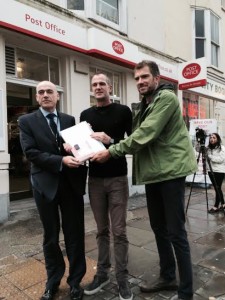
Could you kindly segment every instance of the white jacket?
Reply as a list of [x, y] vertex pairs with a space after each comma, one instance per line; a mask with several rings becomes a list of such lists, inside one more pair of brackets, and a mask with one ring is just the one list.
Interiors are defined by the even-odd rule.
[[[213, 149], [207, 149], [208, 158], [209, 158], [213, 172], [224, 173], [225, 173], [225, 147], [221, 145], [221, 151], [219, 148]], [[207, 165], [207, 170], [210, 171], [208, 164]]]

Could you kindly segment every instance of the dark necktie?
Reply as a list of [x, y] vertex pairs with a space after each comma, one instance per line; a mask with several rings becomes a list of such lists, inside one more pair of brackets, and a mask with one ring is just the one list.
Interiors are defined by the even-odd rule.
[[59, 137], [58, 133], [57, 126], [54, 120], [54, 116], [55, 117], [57, 116], [53, 113], [50, 113], [46, 116], [49, 120], [49, 124], [52, 132], [55, 137], [58, 144], [59, 144]]

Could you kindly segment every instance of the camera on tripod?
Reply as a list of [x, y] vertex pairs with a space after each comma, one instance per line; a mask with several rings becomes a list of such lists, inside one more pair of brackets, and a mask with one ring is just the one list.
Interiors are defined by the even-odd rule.
[[201, 144], [201, 145], [205, 145], [206, 138], [207, 136], [206, 132], [202, 129], [198, 127], [195, 129], [196, 133], [196, 138], [197, 142]]

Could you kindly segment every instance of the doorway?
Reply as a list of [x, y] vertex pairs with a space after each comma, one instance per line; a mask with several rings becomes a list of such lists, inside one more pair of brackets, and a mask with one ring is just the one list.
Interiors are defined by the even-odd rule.
[[7, 107], [8, 129], [8, 147], [10, 156], [9, 175], [9, 183], [10, 201], [19, 199], [28, 198], [32, 196], [32, 190], [29, 177], [30, 171], [30, 166], [28, 162], [23, 154], [20, 144], [19, 136], [18, 119], [21, 115], [26, 114], [38, 108], [35, 97], [36, 92], [34, 87], [25, 86], [13, 83], [7, 83]]

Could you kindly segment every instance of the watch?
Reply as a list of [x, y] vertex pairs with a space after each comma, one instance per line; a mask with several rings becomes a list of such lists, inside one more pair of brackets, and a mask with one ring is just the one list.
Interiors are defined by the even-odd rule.
[[111, 138], [110, 140], [110, 144], [114, 144], [114, 139]]

